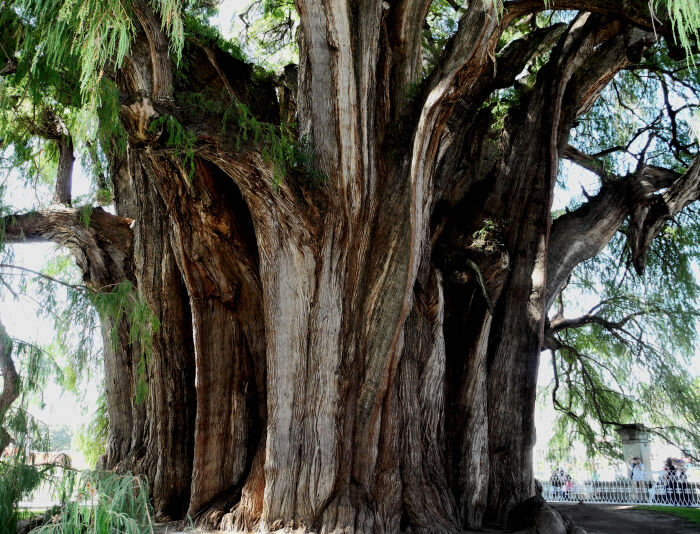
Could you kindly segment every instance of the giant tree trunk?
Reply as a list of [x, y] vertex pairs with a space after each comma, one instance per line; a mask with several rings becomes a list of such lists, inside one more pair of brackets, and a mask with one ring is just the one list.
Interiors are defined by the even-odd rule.
[[[504, 50], [495, 51], [503, 30], [516, 17], [538, 9], [523, 1], [500, 17], [487, 2], [471, 2], [441, 61], [409, 101], [406, 89], [421, 80], [420, 36], [428, 2], [339, 2], [332, 7], [321, 1], [297, 1], [301, 24], [297, 135], [312, 146], [315, 170], [326, 177], [321, 185], [309, 185], [303, 168], [291, 168], [279, 182], [269, 138], [256, 145], [243, 118], [223, 130], [221, 114], [186, 106], [182, 95], [194, 93], [240, 111], [243, 104], [257, 121], [280, 124], [274, 85], [205, 39], [188, 41], [177, 78], [158, 16], [144, 3], [134, 3], [142, 29], [117, 77], [129, 147], [113, 175], [118, 214], [133, 219], [133, 266], [118, 276], [133, 280], [160, 322], [147, 370], [148, 396], [142, 405], [134, 401], [140, 349], [128, 343], [128, 324], [105, 324], [105, 331], [116, 327], [120, 341], [105, 350], [110, 433], [106, 467], [143, 473], [151, 479], [157, 517], [191, 517], [204, 524], [242, 529], [294, 527], [316, 532], [457, 532], [465, 526], [507, 525], [512, 508], [534, 494], [532, 463], [534, 394], [546, 312], [551, 198], [559, 160], [572, 122], [627, 59], [627, 46], [650, 36], [603, 15], [580, 14], [573, 22], [536, 31]], [[490, 108], [482, 106], [491, 91], [511, 84], [543, 43], [552, 49], [547, 64], [496, 132]], [[196, 136], [196, 146], [174, 150], [167, 130], [147, 127], [168, 114]], [[558, 264], [557, 281], [575, 266]], [[193, 171], [183, 159], [183, 150], [192, 150]]]

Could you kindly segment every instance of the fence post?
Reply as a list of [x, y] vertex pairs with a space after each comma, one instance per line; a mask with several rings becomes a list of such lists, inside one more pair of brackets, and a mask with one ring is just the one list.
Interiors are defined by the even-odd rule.
[[630, 471], [629, 462], [631, 458], [636, 457], [640, 458], [645, 468], [645, 481], [653, 481], [652, 469], [649, 448], [650, 436], [648, 431], [642, 424], [636, 423], [623, 425], [617, 429], [623, 448], [623, 453], [627, 469], [628, 477], [632, 471]]

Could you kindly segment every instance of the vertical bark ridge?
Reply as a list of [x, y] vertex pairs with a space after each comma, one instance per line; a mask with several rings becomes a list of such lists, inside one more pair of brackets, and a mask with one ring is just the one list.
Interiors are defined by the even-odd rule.
[[445, 471], [444, 424], [445, 403], [444, 390], [446, 353], [443, 334], [444, 306], [442, 279], [439, 271], [431, 270], [428, 275], [416, 285], [414, 306], [405, 325], [405, 338], [404, 349], [397, 378], [398, 388], [398, 403], [401, 408], [402, 445], [403, 449], [401, 471], [403, 487], [403, 501], [409, 521], [415, 532], [459, 532], [455, 504], [448, 489], [447, 475]]
[[106, 447], [106, 452], [100, 464], [107, 468], [114, 468], [128, 457], [132, 452], [134, 443], [132, 439], [132, 434], [134, 427], [134, 410], [135, 384], [133, 374], [134, 347], [129, 343], [128, 334], [129, 326], [126, 321], [115, 322], [112, 318], [104, 315], [101, 319], [101, 330], [104, 346], [105, 372], [105, 392], [108, 409], [109, 431]]
[[[507, 145], [506, 153], [499, 164], [495, 199], [486, 202], [497, 210], [496, 220], [505, 221], [510, 225], [504, 229], [504, 242], [513, 259], [509, 276], [495, 311], [489, 340], [488, 359], [488, 406], [490, 473], [489, 480], [488, 520], [500, 524], [507, 522], [509, 512], [515, 503], [524, 501], [534, 493], [531, 451], [534, 442], [534, 405], [537, 371], [544, 327], [546, 280], [546, 254], [551, 223], [550, 209], [554, 182], [558, 168], [559, 147], [575, 115], [575, 103], [563, 103], [568, 83], [576, 70], [593, 54], [595, 45], [606, 39], [615, 26], [589, 14], [576, 17], [553, 51], [549, 62], [538, 75], [537, 84], [521, 110], [515, 111], [500, 143]], [[532, 150], [530, 141], [534, 138], [549, 140]], [[518, 404], [522, 405], [522, 411], [512, 410]]]
[[[336, 230], [329, 221], [319, 253], [321, 260], [317, 266], [311, 247], [305, 244], [293, 243], [290, 235], [265, 236], [258, 241], [266, 253], [261, 268], [265, 297], [266, 323], [272, 326], [268, 331], [267, 375], [268, 427], [265, 472], [266, 481], [263, 520], [271, 528], [287, 524], [298, 518], [311, 523], [323, 510], [334, 488], [338, 464], [338, 436], [335, 431], [340, 408], [336, 370], [340, 353], [340, 295], [342, 291], [340, 260], [333, 246]], [[275, 240], [270, 247], [270, 238]]]
[[296, 1], [304, 39], [304, 54], [309, 57], [305, 67], [310, 70], [304, 74], [310, 81], [308, 97], [300, 94], [302, 105], [300, 109], [302, 134], [310, 134], [319, 168], [328, 174], [333, 185], [340, 195], [336, 200], [341, 209], [351, 210], [358, 209], [360, 188], [363, 178], [361, 171], [361, 139], [357, 121], [358, 104], [357, 83], [367, 80], [356, 80], [356, 67], [352, 47], [357, 45], [351, 22], [351, 8], [347, 0], [332, 5], [325, 0]]
[[169, 239], [189, 297], [195, 358], [197, 407], [194, 431], [194, 445], [189, 513], [194, 518], [225, 491], [239, 491], [250, 468], [264, 423], [264, 401], [260, 395], [265, 366], [263, 356], [265, 339], [260, 311], [261, 297], [257, 268], [258, 259], [253, 230], [245, 203], [230, 178], [211, 165], [197, 158], [194, 176], [189, 179], [177, 162], [168, 158], [146, 157], [149, 173], [167, 209], [170, 222]]
[[[115, 369], [115, 394], [121, 395], [119, 402], [107, 402], [110, 409], [110, 439], [123, 446], [126, 430], [113, 423], [126, 416], [114, 411], [121, 406], [128, 406], [131, 427], [140, 430], [140, 434], [132, 435], [128, 442], [129, 454], [112, 455], [108, 447], [106, 467], [145, 474], [151, 482], [156, 515], [159, 519], [180, 518], [187, 510], [190, 488], [196, 403], [194, 395], [194, 363], [190, 312], [187, 294], [168, 239], [168, 225], [162, 200], [149, 184], [149, 178], [137, 153], [132, 153], [115, 179], [120, 196], [117, 200], [117, 208], [126, 211], [136, 208], [140, 216], [134, 224], [135, 274], [138, 288], [162, 326], [153, 334], [152, 351], [147, 367], [147, 398], [142, 405], [134, 405], [136, 383], [139, 379], [137, 367], [141, 356], [139, 347], [129, 345], [129, 324], [124, 320], [125, 338], [114, 353], [105, 353], [106, 369]], [[127, 368], [132, 372], [124, 373], [123, 358], [130, 358]], [[109, 395], [110, 373], [106, 374]]]

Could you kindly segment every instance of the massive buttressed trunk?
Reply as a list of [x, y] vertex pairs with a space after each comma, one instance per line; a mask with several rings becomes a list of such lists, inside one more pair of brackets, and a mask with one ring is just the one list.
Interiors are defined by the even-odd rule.
[[[537, 30], [503, 50], [497, 48], [500, 35], [518, 13], [499, 14], [478, 1], [469, 7], [438, 65], [410, 99], [406, 93], [422, 76], [420, 35], [428, 4], [327, 3], [298, 1], [300, 54], [296, 100], [298, 135], [312, 147], [315, 172], [325, 179], [313, 188], [305, 182], [304, 170], [292, 170], [279, 182], [272, 159], [240, 138], [247, 125], [239, 123], [227, 135], [216, 116], [196, 117], [178, 102], [184, 90], [245, 105], [257, 119], [275, 124], [279, 121], [271, 82], [251, 79], [249, 67], [206, 42], [190, 43], [185, 51], [188, 80], [167, 86], [174, 69], [153, 11], [141, 5], [143, 48], [135, 47], [117, 82], [130, 99], [122, 108], [130, 142], [123, 194], [135, 195], [136, 283], [162, 322], [149, 372], [150, 395], [144, 407], [132, 406], [131, 448], [112, 466], [143, 471], [153, 478], [157, 513], [174, 518], [186, 511], [202, 523], [245, 529], [295, 527], [328, 532], [458, 531], [465, 526], [507, 523], [513, 506], [534, 494], [531, 458], [535, 383], [544, 329], [551, 199], [560, 151], [566, 145], [569, 127], [604, 77], [624, 66], [626, 47], [611, 51], [615, 37], [629, 43], [635, 30], [603, 14], [582, 14], [569, 24]], [[551, 49], [549, 60], [497, 130], [482, 104], [494, 90], [509, 84], [543, 47]], [[167, 144], [167, 134], [143, 127], [163, 115], [173, 115], [196, 135], [191, 170]], [[586, 76], [597, 58], [606, 65]]]
[[[664, 176], [630, 192], [622, 185], [606, 185], [586, 210], [569, 213], [552, 226], [550, 211], [560, 157], [581, 158], [567, 143], [571, 127], [617, 72], [638, 59], [654, 38], [651, 15], [632, 1], [624, 9], [612, 2], [566, 0], [555, 8], [581, 10], [570, 22], [538, 28], [531, 17], [544, 7], [537, 1], [505, 1], [505, 9], [477, 0], [464, 6], [458, 28], [430, 72], [424, 77], [421, 39], [430, 1], [399, 0], [394, 2], [298, 0], [300, 57], [295, 95], [224, 51], [215, 40], [189, 33], [180, 63], [174, 61], [158, 13], [146, 2], [134, 1], [137, 31], [129, 54], [115, 74], [129, 147], [111, 158], [117, 216], [128, 235], [127, 258], [95, 285], [132, 281], [158, 320], [144, 377], [139, 367], [141, 349], [130, 342], [128, 320], [104, 318], [105, 336], [116, 330], [117, 342], [105, 347], [105, 361], [110, 432], [104, 467], [144, 474], [150, 479], [157, 518], [181, 519], [187, 515], [202, 524], [237, 529], [301, 528], [311, 532], [455, 532], [484, 524], [507, 526], [513, 507], [535, 495], [532, 459], [536, 379], [548, 308], [575, 265], [599, 252], [635, 206], [677, 177]], [[510, 86], [516, 91], [508, 112], [496, 111], [493, 95]], [[531, 29], [503, 47], [504, 32], [516, 22]], [[307, 153], [299, 165], [283, 136], [291, 135]], [[149, 390], [143, 403], [134, 401], [138, 381], [145, 378]], [[659, 219], [640, 222], [640, 232], [658, 233]], [[535, 63], [542, 66], [527, 83], [521, 74]], [[691, 196], [685, 190], [674, 197], [678, 206]], [[79, 259], [91, 242], [73, 246]], [[588, 216], [601, 226], [579, 222]], [[594, 214], [605, 205], [605, 220]]]

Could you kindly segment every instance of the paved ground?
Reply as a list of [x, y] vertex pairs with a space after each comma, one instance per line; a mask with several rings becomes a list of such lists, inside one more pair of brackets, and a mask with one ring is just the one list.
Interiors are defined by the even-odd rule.
[[549, 503], [554, 507], [571, 518], [575, 524], [581, 526], [590, 534], [700, 534], [700, 525], [685, 520], [676, 516], [651, 511], [633, 510], [633, 505], [608, 505], [557, 503]]

